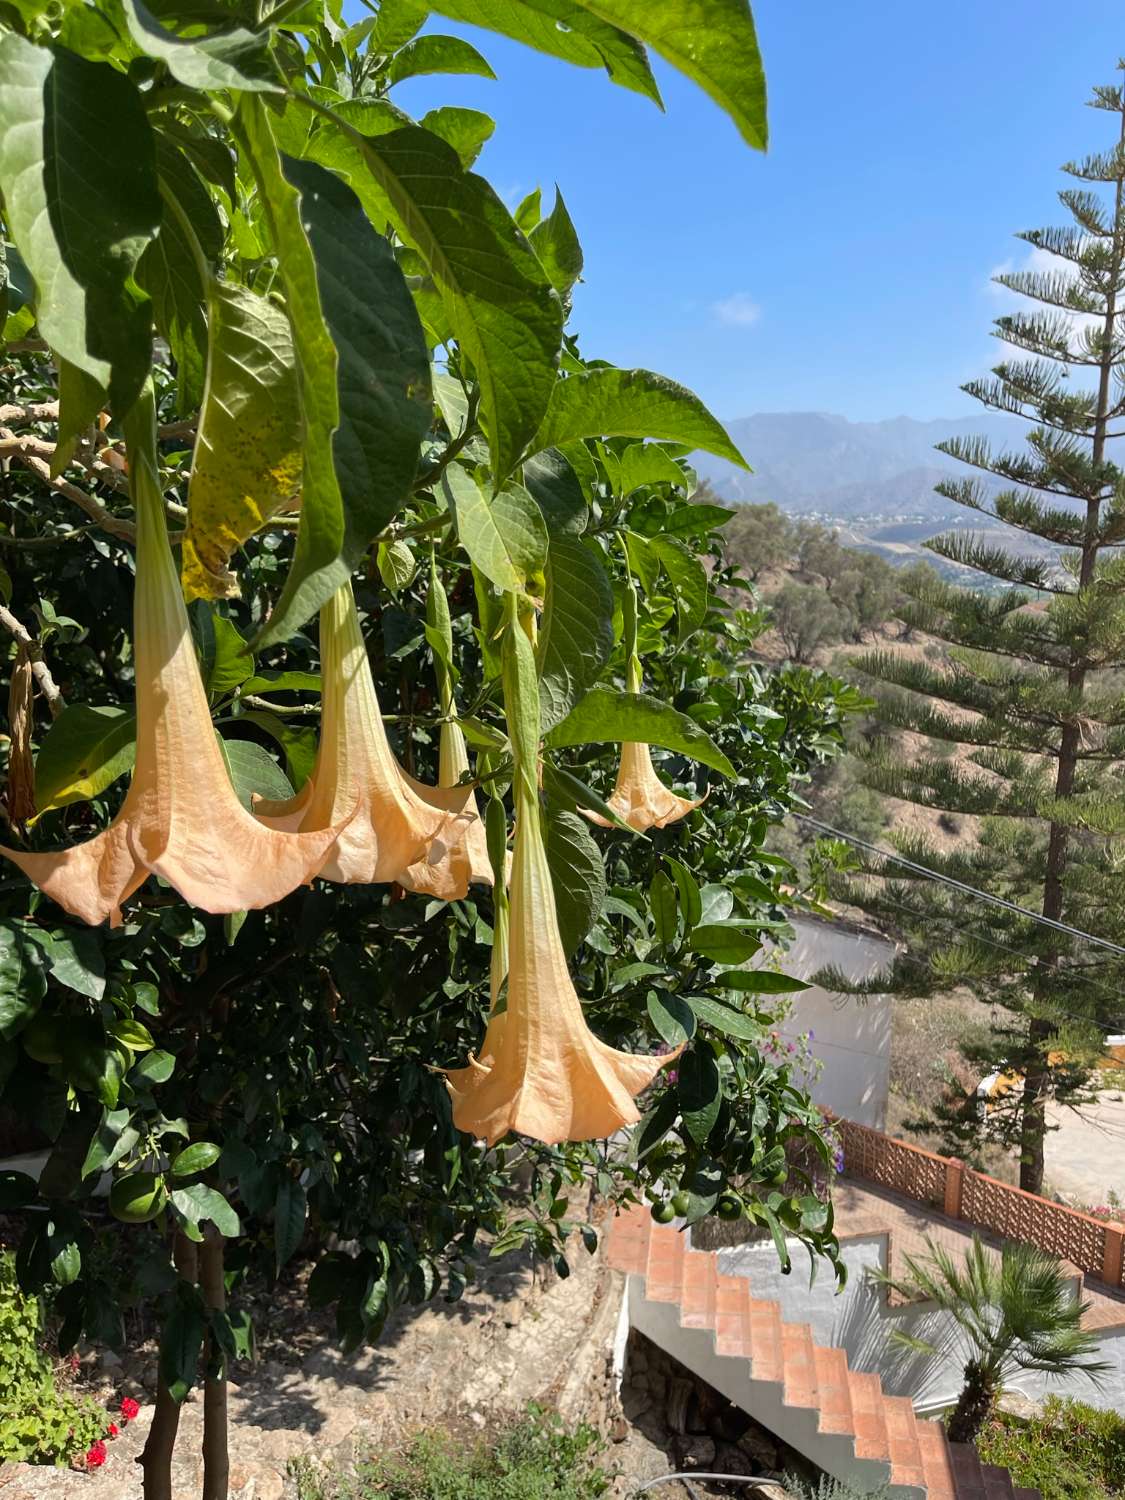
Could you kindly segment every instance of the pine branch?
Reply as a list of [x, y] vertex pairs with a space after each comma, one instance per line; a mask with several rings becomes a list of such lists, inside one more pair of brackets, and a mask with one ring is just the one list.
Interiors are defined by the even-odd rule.
[[1041, 272], [1032, 270], [1019, 270], [1012, 272], [1003, 272], [993, 276], [992, 281], [1016, 293], [1045, 304], [1076, 313], [1105, 316], [1108, 300], [1104, 293], [1087, 288], [1072, 274], [1060, 271]]
[[926, 549], [956, 564], [1015, 585], [1057, 594], [1070, 593], [1071, 589], [1053, 582], [1050, 566], [1044, 559], [1022, 558], [1011, 554], [999, 547], [983, 543], [972, 534], [948, 532], [926, 541], [922, 544]]
[[1084, 233], [1097, 238], [1112, 238], [1114, 231], [1113, 226], [1106, 220], [1104, 203], [1096, 194], [1087, 190], [1075, 189], [1064, 189], [1059, 192], [1059, 199], [1069, 210]]

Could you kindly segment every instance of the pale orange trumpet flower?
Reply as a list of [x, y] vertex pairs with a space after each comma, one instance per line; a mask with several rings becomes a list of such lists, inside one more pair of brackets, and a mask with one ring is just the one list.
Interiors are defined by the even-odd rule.
[[388, 741], [349, 582], [322, 607], [320, 619], [323, 697], [320, 746], [312, 775], [296, 797], [284, 802], [257, 801], [254, 814], [267, 826], [278, 829], [324, 829], [338, 823], [358, 799], [355, 815], [333, 842], [318, 873], [324, 879], [345, 883], [396, 883], [446, 901], [463, 897], [471, 880], [491, 879], [482, 829], [470, 786], [428, 787], [407, 774], [399, 764]]
[[536, 779], [538, 728], [519, 745], [517, 694], [523, 699], [525, 725], [537, 719], [537, 689], [533, 656], [523, 632], [513, 622], [506, 633], [505, 655], [520, 659], [505, 669], [505, 699], [515, 755], [516, 834], [511, 876], [506, 1007], [490, 1017], [479, 1059], [470, 1057], [468, 1067], [447, 1073], [456, 1127], [492, 1144], [512, 1130], [548, 1144], [606, 1137], [641, 1117], [634, 1098], [677, 1053], [655, 1056], [624, 1053], [600, 1041], [587, 1026], [569, 970], [560, 934], [554, 892], [540, 823]]
[[125, 422], [130, 478], [137, 522], [134, 652], [137, 731], [135, 768], [127, 795], [117, 816], [100, 835], [60, 853], [33, 853], [7, 848], [0, 851], [65, 910], [87, 923], [121, 923], [121, 904], [153, 873], [164, 879], [189, 903], [214, 914], [268, 906], [313, 879], [339, 827], [296, 836], [264, 829], [237, 799], [212, 722], [166, 528], [156, 457], [155, 407], [150, 389], [142, 396]]
[[[614, 790], [606, 803], [620, 819], [636, 831], [643, 833], [654, 827], [663, 828], [685, 816], [699, 807], [704, 799], [692, 800], [680, 797], [665, 786], [654, 769], [648, 744], [643, 742], [623, 742]], [[627, 690], [631, 693], [641, 692], [640, 663], [634, 658], [630, 663], [627, 679]], [[587, 810], [586, 815], [592, 822], [604, 827], [612, 826], [606, 818]]]

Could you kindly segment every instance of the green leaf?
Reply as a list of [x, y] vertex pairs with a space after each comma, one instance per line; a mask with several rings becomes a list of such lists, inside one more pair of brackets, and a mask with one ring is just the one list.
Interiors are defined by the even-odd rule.
[[213, 279], [208, 289], [209, 344], [206, 384], [188, 491], [188, 521], [181, 568], [187, 598], [236, 596], [239, 584], [227, 566], [232, 555], [279, 510], [292, 506], [302, 486], [302, 420], [294, 345], [288, 316], [275, 302], [234, 283]]
[[515, 210], [514, 218], [518, 226], [524, 233], [529, 235], [542, 217], [542, 193], [540, 188], [536, 187], [525, 196]]
[[758, 951], [760, 944], [752, 937], [737, 927], [714, 923], [700, 925], [692, 933], [689, 942], [691, 949], [717, 964], [736, 964], [746, 961]]
[[298, 1248], [304, 1233], [307, 1211], [306, 1191], [297, 1180], [285, 1173], [279, 1185], [274, 1208], [274, 1234], [276, 1267], [278, 1274]]
[[488, 115], [476, 110], [450, 106], [444, 106], [430, 111], [420, 119], [421, 126], [439, 137], [457, 152], [463, 167], [468, 168], [472, 166], [480, 152], [495, 130], [495, 121]]
[[134, 712], [115, 706], [98, 707], [86, 704], [67, 705], [50, 727], [37, 756], [35, 768], [36, 804], [40, 814], [75, 802], [92, 800], [121, 776], [131, 771], [134, 763], [136, 725]]
[[438, 73], [476, 75], [495, 80], [496, 75], [487, 61], [473, 45], [458, 37], [428, 33], [409, 42], [395, 53], [388, 65], [386, 72], [387, 81], [392, 86], [412, 77]]
[[254, 674], [254, 661], [247, 649], [247, 643], [232, 621], [218, 614], [213, 614], [213, 627], [214, 652], [205, 684], [209, 693], [218, 696], [225, 696], [244, 684]]
[[43, 971], [43, 952], [36, 939], [35, 930], [20, 922], [8, 921], [0, 924], [0, 1040], [10, 1041], [36, 1012], [48, 988]]
[[181, 1151], [173, 1158], [170, 1168], [172, 1176], [181, 1178], [191, 1176], [204, 1171], [218, 1160], [222, 1150], [213, 1142], [199, 1141], [191, 1144]]
[[725, 1181], [723, 1170], [719, 1164], [709, 1158], [701, 1158], [695, 1168], [683, 1181], [683, 1187], [689, 1196], [688, 1210], [684, 1217], [687, 1225], [691, 1226], [707, 1216], [714, 1208]]
[[51, 1258], [50, 1266], [52, 1278], [58, 1286], [68, 1286], [76, 1280], [81, 1270], [82, 1257], [78, 1244], [72, 1239], [64, 1242]]
[[106, 987], [104, 958], [99, 934], [96, 930], [73, 928], [37, 933], [37, 940], [44, 951], [52, 977], [62, 984], [78, 993], [96, 1000], [101, 999]]
[[702, 1145], [707, 1139], [716, 1122], [722, 1099], [721, 1081], [714, 1056], [707, 1046], [698, 1045], [680, 1059], [678, 1081], [676, 1087], [681, 1116], [688, 1133], [697, 1144]]
[[294, 788], [275, 760], [264, 747], [252, 741], [239, 739], [221, 739], [220, 742], [232, 783], [242, 805], [250, 810], [255, 794], [267, 800], [284, 801], [294, 796]]
[[572, 0], [442, 0], [431, 8], [449, 18], [477, 25], [510, 37], [547, 54], [586, 68], [604, 68], [612, 81], [660, 103], [660, 95], [643, 47], [618, 26], [606, 24], [591, 8]]
[[542, 730], [546, 732], [564, 720], [600, 674], [613, 651], [613, 592], [599, 549], [576, 536], [565, 533], [552, 535], [547, 552], [546, 596], [537, 649]]
[[395, 540], [388, 543], [380, 542], [377, 548], [377, 564], [380, 575], [385, 587], [393, 593], [397, 593], [409, 587], [417, 572], [417, 560], [408, 543], [401, 540]]
[[139, 1084], [159, 1084], [167, 1081], [174, 1071], [175, 1059], [172, 1054], [161, 1050], [154, 1050], [141, 1058], [129, 1072], [129, 1081], [135, 1086]]
[[[621, 496], [627, 496], [638, 488], [665, 483], [683, 487], [686, 483], [686, 476], [681, 468], [665, 449], [656, 444], [632, 444], [619, 458], [616, 480]], [[724, 518], [729, 518], [730, 513], [723, 511]], [[718, 506], [705, 508], [718, 511]]]
[[663, 438], [683, 442], [725, 458], [745, 469], [748, 465], [720, 424], [692, 392], [664, 377], [648, 371], [602, 368], [561, 377], [555, 385], [544, 420], [529, 449], [534, 453], [582, 438], [609, 437]]
[[703, 624], [706, 618], [709, 598], [708, 574], [700, 558], [691, 553], [685, 545], [672, 537], [651, 538], [650, 543], [670, 580], [675, 594], [677, 618], [677, 641], [681, 643]]
[[287, 776], [294, 789], [299, 791], [312, 773], [316, 760], [318, 741], [316, 730], [311, 728], [299, 728], [287, 722], [274, 713], [263, 710], [247, 710], [240, 716], [245, 722], [257, 725], [276, 741], [285, 755]]
[[[810, 988], [809, 984], [792, 976], [767, 969], [754, 969], [723, 973], [716, 977], [715, 983], [727, 988], [752, 993], [766, 993], [770, 994], [799, 992]], [[717, 962], [737, 962], [742, 960], [723, 958]], [[747, 958], [752, 956], [752, 952], [745, 954]], [[761, 945], [755, 944], [753, 952]], [[720, 929], [727, 932], [732, 929]]]
[[693, 875], [683, 863], [669, 856], [665, 856], [668, 865], [672, 872], [679, 895], [680, 909], [688, 932], [702, 919], [703, 907], [701, 891]]
[[203, 400], [208, 344], [207, 304], [208, 288], [203, 282], [189, 230], [209, 265], [217, 261], [222, 251], [224, 231], [213, 199], [185, 154], [164, 135], [156, 135], [157, 166], [162, 193], [176, 202], [179, 212], [166, 210], [159, 235], [146, 249], [137, 266], [137, 282], [151, 296], [157, 329], [167, 341], [176, 362], [178, 411], [185, 414], [196, 410]]
[[178, 1295], [162, 1327], [159, 1354], [159, 1366], [161, 1379], [173, 1401], [178, 1404], [183, 1401], [195, 1382], [200, 1351], [205, 1328], [205, 1321], [201, 1303], [192, 1288], [191, 1293]]
[[429, 353], [414, 302], [388, 241], [373, 230], [356, 195], [316, 163], [285, 159], [282, 179], [261, 105], [253, 111], [256, 171], [276, 200], [272, 221], [293, 327], [306, 429], [306, 461], [300, 525], [294, 559], [282, 596], [259, 639], [262, 644], [285, 638], [348, 580], [375, 535], [385, 527], [408, 497], [416, 474], [421, 441], [433, 420]]
[[554, 749], [591, 743], [642, 742], [663, 747], [708, 766], [727, 777], [734, 777], [735, 771], [728, 759], [694, 720], [650, 695], [622, 693], [608, 688], [594, 687], [586, 694], [562, 723], [554, 727], [546, 738], [546, 744]]
[[132, 1018], [122, 1018], [109, 1025], [108, 1030], [109, 1034], [131, 1053], [140, 1053], [153, 1049], [155, 1045], [151, 1032], [140, 1022]]
[[745, 140], [755, 148], [764, 149], [768, 140], [765, 75], [748, 0], [681, 0], [677, 3], [652, 4], [650, 0], [578, 0], [585, 10], [636, 38], [704, 89], [733, 121]]
[[257, 33], [236, 27], [188, 39], [167, 31], [141, 0], [122, 0], [125, 17], [131, 37], [141, 51], [165, 63], [174, 79], [190, 88], [206, 91], [226, 89], [277, 92], [283, 86], [269, 51], [267, 29]]
[[583, 269], [583, 256], [577, 234], [560, 191], [556, 186], [555, 202], [551, 214], [539, 221], [529, 234], [529, 240], [552, 284], [565, 304]]
[[140, 255], [161, 224], [153, 139], [141, 98], [122, 72], [106, 64], [88, 61], [65, 49], [37, 47], [9, 29], [0, 35], [0, 186], [8, 228], [35, 281], [38, 328], [54, 352], [108, 391], [120, 416], [133, 404], [150, 369], [151, 319], [148, 301], [137, 294], [133, 276]]
[[580, 480], [569, 460], [557, 450], [547, 450], [527, 460], [522, 467], [523, 482], [541, 509], [551, 537], [564, 533], [577, 535], [585, 530], [590, 515], [590, 507]]
[[763, 1027], [757, 1020], [707, 997], [699, 996], [687, 996], [686, 1002], [700, 1022], [733, 1037], [744, 1040], [758, 1040], [763, 1032]]
[[287, 692], [320, 694], [322, 686], [320, 674], [300, 671], [279, 671], [265, 670], [254, 675], [243, 683], [241, 689], [242, 695], [252, 694], [258, 696], [264, 696], [273, 693]]
[[538, 506], [522, 486], [511, 485], [490, 502], [476, 478], [456, 464], [450, 464], [442, 477], [442, 491], [456, 520], [458, 537], [472, 561], [484, 576], [502, 590], [540, 592], [548, 544], [546, 527]]
[[59, 406], [58, 439], [50, 463], [51, 477], [58, 477], [71, 462], [80, 439], [99, 415], [105, 400], [106, 393], [102, 382], [62, 357], [58, 356], [58, 382]]
[[665, 989], [651, 989], [647, 997], [647, 1010], [655, 1030], [664, 1042], [676, 1048], [691, 1038], [695, 1030], [695, 1017], [690, 1007], [680, 997]]
[[580, 806], [598, 814], [613, 826], [634, 837], [644, 839], [645, 835], [639, 833], [618, 816], [600, 796], [569, 772], [546, 760], [542, 760], [540, 770], [543, 786], [548, 795], [570, 807]]
[[336, 129], [320, 128], [307, 148], [315, 160], [347, 176], [373, 223], [391, 222], [407, 244], [420, 253], [437, 288], [460, 348], [472, 364], [479, 385], [481, 422], [491, 448], [493, 474], [500, 479], [510, 474], [543, 418], [555, 381], [562, 330], [562, 306], [534, 252], [489, 184], [463, 168], [455, 151], [425, 129], [410, 125], [370, 138], [341, 123]]
[[565, 811], [551, 808], [544, 820], [544, 833], [561, 937], [568, 958], [576, 951], [598, 918], [606, 893], [606, 878], [602, 857], [584, 819]]
[[657, 870], [649, 885], [649, 900], [655, 937], [658, 944], [666, 949], [675, 941], [678, 928], [678, 901], [676, 888], [662, 870]]
[[95, 1172], [108, 1170], [129, 1154], [140, 1140], [140, 1131], [131, 1124], [131, 1112], [127, 1107], [119, 1110], [104, 1110], [98, 1129], [92, 1138], [81, 1169], [81, 1178], [84, 1180]]
[[237, 1238], [241, 1231], [239, 1216], [219, 1191], [203, 1183], [195, 1183], [174, 1190], [171, 1195], [171, 1202], [190, 1224], [195, 1225], [210, 1220], [225, 1238]]

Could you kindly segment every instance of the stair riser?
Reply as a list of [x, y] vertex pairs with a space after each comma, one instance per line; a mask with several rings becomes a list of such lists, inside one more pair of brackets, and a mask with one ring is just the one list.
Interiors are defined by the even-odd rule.
[[[834, 1477], [875, 1489], [890, 1479], [890, 1465], [887, 1461], [856, 1458], [852, 1435], [819, 1431], [817, 1409], [786, 1405], [780, 1381], [755, 1380], [746, 1357], [726, 1357], [716, 1352], [714, 1330], [685, 1328], [679, 1323], [677, 1307], [645, 1297], [642, 1277], [629, 1278], [629, 1325], [691, 1370], [759, 1422]], [[890, 1492], [894, 1500], [925, 1500], [925, 1491], [911, 1487], [896, 1487]]]

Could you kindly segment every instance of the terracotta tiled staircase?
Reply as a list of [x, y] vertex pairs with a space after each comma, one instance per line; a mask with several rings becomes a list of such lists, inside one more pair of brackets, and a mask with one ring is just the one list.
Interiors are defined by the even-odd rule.
[[981, 1463], [972, 1447], [948, 1443], [941, 1424], [917, 1418], [909, 1398], [885, 1394], [878, 1374], [850, 1370], [845, 1350], [815, 1344], [809, 1325], [783, 1322], [777, 1302], [753, 1297], [750, 1278], [720, 1273], [715, 1254], [690, 1249], [685, 1232], [655, 1225], [646, 1209], [635, 1209], [615, 1222], [607, 1244], [610, 1265], [629, 1274], [630, 1323], [835, 1477], [876, 1487], [889, 1482], [895, 1500], [1039, 1500], [1038, 1491], [1016, 1487], [1006, 1469]]

